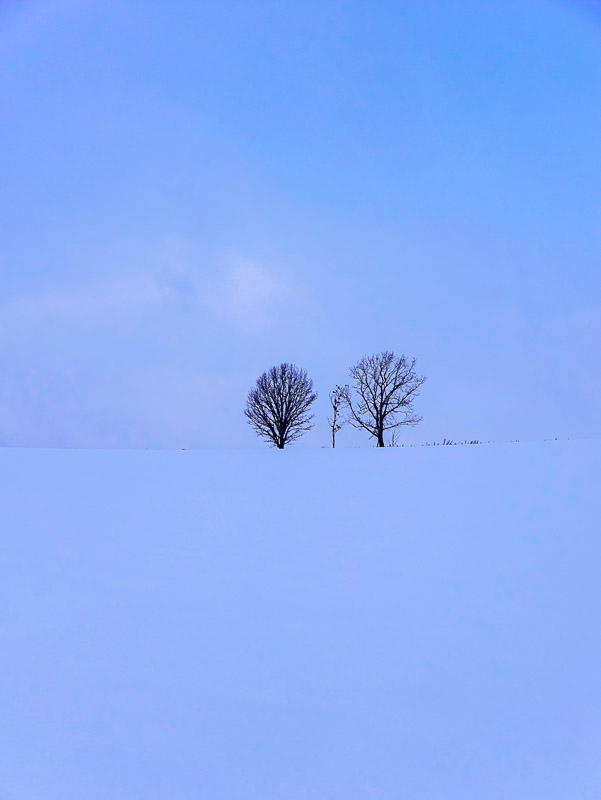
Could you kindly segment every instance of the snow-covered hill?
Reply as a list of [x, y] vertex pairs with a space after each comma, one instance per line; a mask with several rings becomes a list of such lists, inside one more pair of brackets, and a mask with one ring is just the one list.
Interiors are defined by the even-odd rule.
[[208, 452], [0, 450], [1, 548], [0, 793], [2, 800], [533, 800], [597, 800], [601, 794], [601, 635], [598, 630], [601, 613], [601, 442], [546, 443], [427, 448]]

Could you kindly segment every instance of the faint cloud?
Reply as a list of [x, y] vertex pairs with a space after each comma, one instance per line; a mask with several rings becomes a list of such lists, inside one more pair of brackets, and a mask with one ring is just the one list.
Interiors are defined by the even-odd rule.
[[[299, 293], [292, 291], [275, 268], [244, 258], [215, 259], [201, 252], [190, 243], [176, 237], [165, 237], [154, 252], [143, 254], [151, 265], [149, 269], [138, 267], [117, 275], [115, 266], [111, 267], [109, 274], [95, 282], [77, 286], [64, 286], [29, 294], [13, 295], [0, 304], [0, 334], [34, 334], [40, 327], [49, 326], [86, 330], [105, 328], [120, 330], [132, 329], [145, 318], [155, 318], [157, 323], [180, 312], [207, 311], [215, 326], [224, 326], [244, 334], [250, 334], [270, 327], [292, 310], [290, 301]], [[186, 314], [181, 320], [191, 320]]]
[[268, 327], [275, 322], [281, 311], [282, 306], [291, 296], [291, 291], [273, 271], [255, 262], [249, 261], [237, 261], [228, 270], [222, 282], [212, 294], [211, 304], [218, 314], [232, 324], [246, 332], [251, 332]]
[[185, 305], [191, 306], [197, 303], [199, 294], [201, 290], [201, 282], [202, 269], [198, 266], [207, 263], [207, 257], [195, 247], [194, 243], [184, 238], [172, 235], [163, 237], [159, 244], [153, 259], [157, 267], [156, 278], [159, 285], [173, 291]]
[[193, 367], [162, 364], [133, 374], [128, 379], [127, 393], [131, 410], [135, 409], [135, 420], [140, 432], [132, 437], [133, 443], [139, 446], [149, 439], [163, 446], [231, 445], [236, 441], [231, 420], [241, 420], [240, 406], [246, 384], [239, 374], [209, 373], [198, 373]]
[[[4, 375], [0, 387], [0, 443], [16, 446], [161, 447], [238, 445], [247, 433], [241, 409], [248, 387], [247, 363], [271, 354], [274, 346], [304, 333], [306, 299], [295, 280], [293, 289], [281, 276], [284, 270], [243, 258], [218, 258], [189, 242], [171, 237], [152, 247], [135, 245], [133, 252], [120, 252], [94, 266], [102, 272], [80, 284], [64, 284], [6, 297], [0, 303], [0, 350]], [[260, 333], [266, 330], [271, 333], [261, 341]], [[270, 335], [276, 325], [279, 336]]]
[[597, 338], [601, 340], [601, 304], [582, 306], [556, 318], [548, 325], [548, 330], [556, 335], [572, 335]]
[[29, 329], [49, 324], [83, 328], [91, 328], [101, 326], [129, 325], [143, 316], [156, 311], [172, 298], [176, 290], [152, 277], [138, 276], [108, 281], [83, 287], [70, 287], [37, 294], [16, 296], [6, 301], [0, 308], [0, 330], [10, 330], [16, 327]]

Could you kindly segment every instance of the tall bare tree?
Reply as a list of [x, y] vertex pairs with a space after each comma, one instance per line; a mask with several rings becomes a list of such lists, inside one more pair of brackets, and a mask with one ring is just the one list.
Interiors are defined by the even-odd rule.
[[313, 389], [313, 383], [307, 376], [306, 371], [288, 363], [283, 363], [278, 366], [274, 366], [258, 378], [255, 386], [249, 392], [244, 413], [249, 423], [258, 435], [279, 449], [284, 449], [285, 445], [293, 442], [313, 427], [310, 408], [317, 396]]
[[353, 385], [344, 389], [344, 400], [349, 412], [349, 421], [354, 427], [366, 430], [370, 435], [377, 439], [377, 447], [385, 447], [384, 432], [405, 425], [414, 426], [423, 418], [413, 412], [413, 402], [426, 378], [415, 373], [416, 358], [409, 359], [402, 355], [397, 357], [393, 352], [385, 351], [362, 359], [349, 369]]
[[342, 415], [345, 402], [345, 388], [337, 385], [334, 390], [329, 393], [329, 397], [332, 410], [332, 416], [327, 418], [330, 426], [332, 434], [332, 447], [335, 448], [335, 444], [336, 434], [340, 431], [347, 420]]

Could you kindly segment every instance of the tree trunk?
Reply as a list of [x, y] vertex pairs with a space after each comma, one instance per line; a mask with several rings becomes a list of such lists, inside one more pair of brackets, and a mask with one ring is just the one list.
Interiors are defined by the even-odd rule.
[[377, 447], [385, 447], [384, 439], [383, 434], [383, 430], [378, 430], [377, 437]]

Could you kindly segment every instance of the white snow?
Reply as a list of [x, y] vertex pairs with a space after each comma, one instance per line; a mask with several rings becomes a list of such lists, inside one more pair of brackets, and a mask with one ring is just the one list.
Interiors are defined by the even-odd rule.
[[0, 450], [1, 555], [0, 796], [2, 800], [524, 800], [597, 800], [601, 794], [601, 639], [599, 628], [601, 605], [601, 441], [393, 449], [249, 451], [108, 451]]

